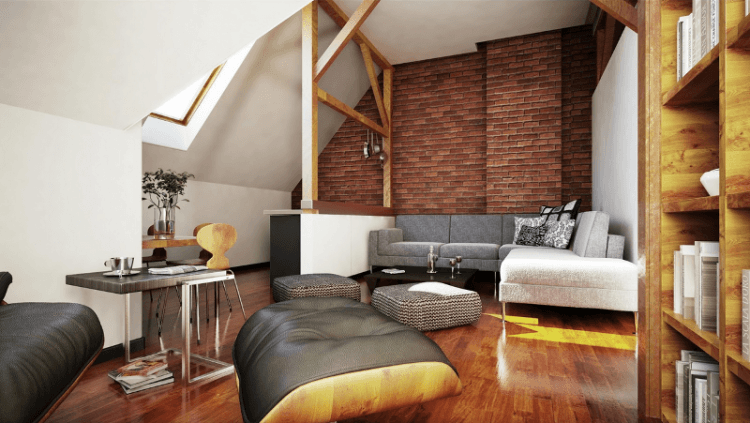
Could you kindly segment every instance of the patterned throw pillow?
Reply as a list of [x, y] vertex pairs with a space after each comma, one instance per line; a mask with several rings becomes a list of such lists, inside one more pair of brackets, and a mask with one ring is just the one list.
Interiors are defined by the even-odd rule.
[[544, 217], [544, 222], [548, 223], [560, 221], [572, 220], [576, 218], [581, 204], [581, 199], [576, 199], [564, 205], [555, 207], [549, 206], [542, 206], [540, 210], [540, 216]]
[[536, 227], [542, 225], [544, 222], [544, 217], [540, 216], [541, 217], [515, 217], [515, 230], [513, 244], [519, 244], [517, 242], [522, 226], [526, 225], [527, 226]]
[[520, 245], [536, 246], [540, 246], [544, 245], [545, 235], [547, 234], [549, 226], [543, 225], [534, 227], [523, 225], [519, 233], [517, 244]]
[[566, 220], [564, 221], [547, 223], [544, 226], [548, 228], [543, 241], [543, 245], [556, 248], [563, 249], [567, 248], [571, 238], [575, 224], [575, 220]]

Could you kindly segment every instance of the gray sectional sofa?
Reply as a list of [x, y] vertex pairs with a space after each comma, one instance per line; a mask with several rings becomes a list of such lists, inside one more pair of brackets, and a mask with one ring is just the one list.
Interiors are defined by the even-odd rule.
[[516, 217], [537, 217], [537, 214], [478, 215], [401, 215], [396, 217], [396, 228], [371, 231], [369, 237], [369, 259], [371, 267], [426, 266], [430, 245], [438, 256], [437, 267], [449, 267], [448, 260], [460, 254], [463, 258], [461, 267], [495, 272], [500, 274], [499, 297], [502, 302], [512, 302], [631, 311], [637, 311], [637, 266], [622, 259], [624, 243], [623, 236], [608, 234], [609, 217], [607, 213], [595, 211], [578, 214], [574, 231], [568, 249], [526, 246], [513, 244]]

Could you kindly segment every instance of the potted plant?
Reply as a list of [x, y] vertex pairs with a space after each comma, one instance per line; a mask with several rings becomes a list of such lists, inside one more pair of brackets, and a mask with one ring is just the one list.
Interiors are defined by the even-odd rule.
[[143, 194], [148, 196], [142, 198], [143, 201], [148, 200], [152, 203], [147, 208], [154, 208], [154, 235], [159, 236], [174, 236], [175, 231], [174, 222], [174, 208], [179, 209], [178, 202], [183, 201], [190, 202], [186, 199], [179, 200], [179, 196], [184, 194], [184, 190], [188, 179], [195, 176], [186, 172], [178, 173], [171, 170], [164, 171], [160, 168], [155, 172], [145, 172], [142, 182], [142, 186]]

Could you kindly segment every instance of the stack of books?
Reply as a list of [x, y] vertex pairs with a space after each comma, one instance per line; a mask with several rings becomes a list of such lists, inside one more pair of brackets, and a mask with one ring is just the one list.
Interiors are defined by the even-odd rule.
[[686, 319], [693, 319], [699, 329], [718, 334], [719, 304], [719, 242], [696, 241], [694, 245], [682, 245], [679, 250], [674, 252], [674, 312], [682, 315]]
[[687, 16], [679, 17], [677, 25], [677, 77], [678, 81], [719, 42], [719, 0], [693, 0], [693, 12]]
[[681, 359], [676, 361], [676, 379], [675, 383], [676, 411], [677, 423], [718, 423], [719, 413], [719, 364], [705, 352], [697, 351], [681, 350]]
[[120, 384], [126, 394], [130, 394], [136, 392], [172, 383], [174, 382], [174, 378], [173, 373], [167, 370], [167, 363], [162, 361], [147, 361], [139, 360], [119, 368], [108, 373], [109, 377]]

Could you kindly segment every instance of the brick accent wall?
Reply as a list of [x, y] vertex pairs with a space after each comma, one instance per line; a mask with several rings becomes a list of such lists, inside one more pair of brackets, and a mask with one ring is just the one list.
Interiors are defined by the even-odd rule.
[[[397, 214], [470, 214], [536, 212], [542, 204], [557, 204], [582, 197], [582, 210], [591, 210], [591, 96], [596, 85], [596, 46], [589, 27], [585, 26], [482, 43], [476, 53], [397, 65], [394, 78], [393, 205]], [[362, 158], [366, 129], [348, 118], [319, 157], [319, 200], [372, 205], [382, 205], [382, 174], [378, 160]], [[379, 120], [372, 93], [368, 91], [355, 108], [375, 121]], [[300, 207], [301, 182], [292, 194], [293, 207]]]

